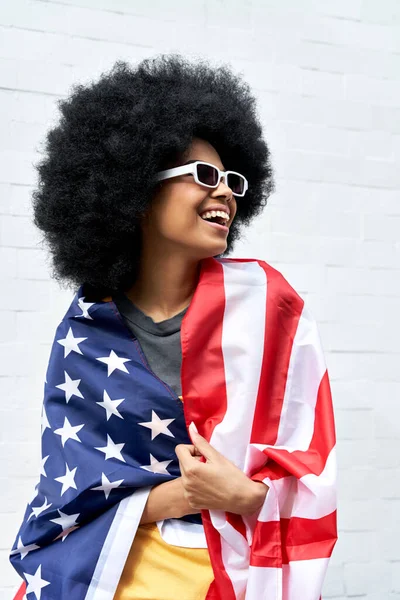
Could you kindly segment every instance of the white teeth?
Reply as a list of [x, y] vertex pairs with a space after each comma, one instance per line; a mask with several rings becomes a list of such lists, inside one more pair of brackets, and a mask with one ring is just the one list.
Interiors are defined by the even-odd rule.
[[224, 225], [229, 220], [229, 216], [226, 212], [222, 211], [208, 211], [202, 214], [201, 213], [201, 218], [205, 220], [208, 218], [219, 216], [225, 221]]

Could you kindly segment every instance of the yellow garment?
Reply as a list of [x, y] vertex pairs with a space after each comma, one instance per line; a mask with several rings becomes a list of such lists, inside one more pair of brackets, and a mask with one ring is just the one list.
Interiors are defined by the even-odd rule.
[[204, 600], [210, 585], [214, 577], [207, 548], [189, 548], [171, 545], [163, 540], [155, 523], [139, 525], [134, 539], [113, 600]]

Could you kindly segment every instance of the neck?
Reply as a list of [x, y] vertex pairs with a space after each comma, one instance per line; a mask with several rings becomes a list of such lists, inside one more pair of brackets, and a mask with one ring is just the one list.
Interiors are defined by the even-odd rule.
[[162, 255], [142, 249], [140, 266], [138, 276], [132, 287], [125, 293], [135, 305], [148, 315], [152, 317], [154, 321], [161, 321], [172, 317], [180, 312], [189, 305], [196, 288], [200, 271], [200, 260], [190, 259], [181, 255]]

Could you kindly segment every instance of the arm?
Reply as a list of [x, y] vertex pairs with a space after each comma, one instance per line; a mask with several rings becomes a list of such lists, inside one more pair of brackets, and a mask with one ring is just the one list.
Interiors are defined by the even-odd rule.
[[179, 518], [187, 514], [193, 514], [200, 511], [191, 507], [185, 499], [183, 491], [182, 478], [179, 478], [156, 485], [151, 490], [144, 510], [141, 519], [140, 524], [146, 524], [169, 518]]
[[243, 502], [243, 506], [239, 514], [246, 515], [250, 515], [260, 509], [264, 503], [267, 493], [269, 489], [269, 486], [260, 481], [251, 480], [251, 487], [248, 495], [244, 497]]
[[[159, 520], [171, 518], [179, 518], [185, 515], [199, 513], [201, 509], [191, 507], [184, 494], [184, 488], [182, 482], [182, 477], [156, 485], [151, 490], [144, 510], [139, 525], [155, 522]], [[246, 515], [252, 514], [261, 507], [264, 502], [269, 487], [263, 483], [249, 480], [249, 486], [238, 499], [235, 512]]]

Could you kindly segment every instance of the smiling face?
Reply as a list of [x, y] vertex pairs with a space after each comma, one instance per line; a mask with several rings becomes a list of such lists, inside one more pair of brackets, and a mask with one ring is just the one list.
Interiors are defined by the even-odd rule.
[[[229, 227], [235, 216], [237, 208], [236, 200], [231, 189], [221, 180], [218, 188], [210, 188], [196, 183], [192, 174], [186, 174], [164, 180], [160, 183], [146, 216], [142, 223], [143, 244], [156, 244], [164, 252], [184, 252], [187, 257], [193, 259], [200, 259], [220, 254], [226, 250]], [[181, 165], [200, 160], [210, 163], [222, 170], [226, 169], [222, 163], [218, 153], [211, 144], [201, 138], [194, 138], [192, 143]], [[226, 227], [221, 227], [202, 219], [200, 215], [207, 209], [218, 204], [230, 215]]]

